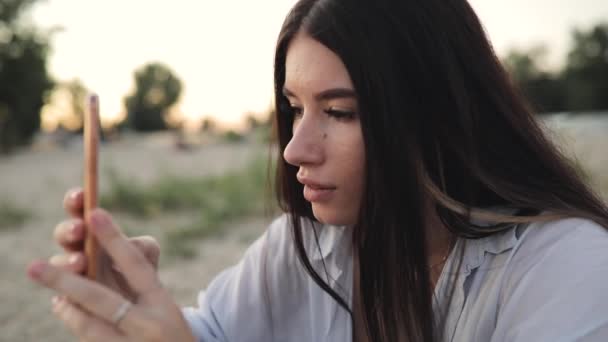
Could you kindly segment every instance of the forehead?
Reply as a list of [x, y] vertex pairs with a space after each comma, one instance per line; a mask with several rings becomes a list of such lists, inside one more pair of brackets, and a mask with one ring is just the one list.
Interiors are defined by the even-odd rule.
[[331, 88], [353, 88], [352, 82], [346, 68], [340, 58], [332, 51], [322, 44], [303, 33], [299, 33], [294, 38], [290, 44], [287, 53], [285, 65], [286, 70], [285, 87], [296, 94], [307, 94], [311, 92], [316, 92]]

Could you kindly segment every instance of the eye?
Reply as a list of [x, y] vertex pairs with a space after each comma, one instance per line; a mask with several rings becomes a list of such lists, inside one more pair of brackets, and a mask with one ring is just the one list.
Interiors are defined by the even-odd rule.
[[289, 108], [289, 113], [294, 116], [300, 116], [302, 115], [303, 109], [300, 107], [294, 105], [290, 105]]
[[325, 111], [328, 115], [337, 119], [351, 119], [355, 117], [356, 116], [356, 112], [355, 111], [339, 109], [332, 107], [328, 108], [330, 109], [325, 110]]

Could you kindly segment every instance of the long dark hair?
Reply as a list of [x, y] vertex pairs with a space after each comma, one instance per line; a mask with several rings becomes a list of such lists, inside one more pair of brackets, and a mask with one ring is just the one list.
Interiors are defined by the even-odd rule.
[[[277, 165], [276, 188], [279, 204], [284, 211], [290, 214], [296, 249], [301, 262], [315, 282], [352, 314], [349, 304], [328, 286], [310, 264], [303, 243], [301, 219], [315, 220], [310, 205], [302, 196], [302, 185], [296, 181], [297, 168], [282, 160], [282, 154], [292, 135], [292, 117], [287, 115], [289, 104], [282, 91], [285, 79], [285, 61], [289, 42], [302, 30], [338, 55], [346, 66], [357, 93], [366, 159], [365, 190], [357, 224], [353, 228], [353, 252], [359, 262], [360, 292], [352, 294], [361, 299], [364, 327], [370, 341], [432, 341], [437, 338], [432, 306], [432, 294], [427, 257], [424, 203], [430, 203], [443, 223], [458, 237], [481, 238], [510, 228], [516, 223], [575, 216], [591, 219], [608, 228], [608, 210], [580, 179], [575, 169], [544, 135], [528, 106], [500, 64], [475, 13], [466, 0], [300, 0], [286, 18], [278, 40], [275, 59], [276, 131], [280, 148]], [[517, 214], [501, 216], [483, 208], [510, 207]], [[471, 218], [481, 218], [496, 223], [492, 226], [480, 227], [471, 224]]]

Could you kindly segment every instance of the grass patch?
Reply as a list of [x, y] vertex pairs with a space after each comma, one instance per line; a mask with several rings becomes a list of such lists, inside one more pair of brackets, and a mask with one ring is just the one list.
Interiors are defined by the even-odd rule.
[[2, 199], [0, 202], [0, 231], [10, 230], [14, 230], [18, 228], [29, 219], [33, 215], [29, 211], [24, 208], [20, 207], [6, 199]]
[[183, 211], [196, 212], [196, 218], [192, 223], [177, 227], [169, 227], [163, 233], [163, 244], [168, 255], [186, 258], [195, 257], [195, 241], [214, 235], [220, 234], [227, 223], [244, 217], [263, 213], [265, 200], [267, 193], [267, 162], [260, 157], [243, 169], [216, 176], [199, 178], [190, 178], [167, 174], [149, 186], [143, 186], [134, 179], [122, 177], [114, 171], [109, 171], [110, 190], [100, 197], [101, 206], [113, 211], [121, 211], [142, 218], [151, 218], [163, 213]]
[[229, 130], [222, 135], [222, 140], [228, 143], [237, 143], [241, 142], [245, 139], [244, 135], [235, 131], [231, 130]]

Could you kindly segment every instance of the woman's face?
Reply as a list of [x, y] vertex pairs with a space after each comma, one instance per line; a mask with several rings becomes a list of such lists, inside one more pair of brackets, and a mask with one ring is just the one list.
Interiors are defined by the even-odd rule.
[[353, 85], [345, 66], [337, 55], [323, 45], [306, 34], [300, 33], [291, 41], [286, 58], [286, 76], [283, 92], [290, 103], [294, 117], [293, 135], [284, 152], [285, 161], [299, 168], [297, 175], [298, 181], [304, 185], [304, 198], [311, 203], [314, 216], [321, 222], [336, 225], [351, 225], [356, 223], [364, 185], [364, 172], [365, 162], [364, 145], [360, 123], [357, 100]]

